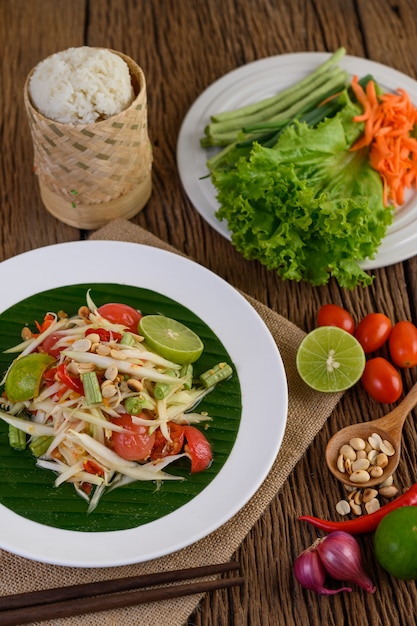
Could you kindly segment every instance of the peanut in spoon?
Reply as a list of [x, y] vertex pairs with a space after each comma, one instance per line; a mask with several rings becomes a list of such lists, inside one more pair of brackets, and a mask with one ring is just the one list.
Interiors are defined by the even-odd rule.
[[417, 382], [403, 399], [391, 412], [381, 418], [348, 426], [337, 432], [329, 441], [326, 448], [326, 462], [333, 475], [344, 484], [354, 487], [371, 487], [381, 483], [385, 479], [381, 477], [372, 477], [368, 480], [360, 484], [351, 480], [349, 473], [340, 471], [337, 465], [340, 448], [354, 438], [360, 438], [366, 441], [375, 433], [392, 445], [395, 453], [388, 457], [388, 463], [384, 469], [384, 477], [390, 476], [397, 468], [400, 458], [402, 429], [406, 418], [417, 404]]

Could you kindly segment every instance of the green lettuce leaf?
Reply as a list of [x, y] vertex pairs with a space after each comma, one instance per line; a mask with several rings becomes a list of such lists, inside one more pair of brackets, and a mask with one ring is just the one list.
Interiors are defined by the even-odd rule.
[[275, 269], [281, 278], [299, 281], [305, 280], [314, 285], [324, 285], [332, 275], [342, 287], [352, 288], [359, 284], [369, 285], [373, 278], [359, 267], [359, 262], [375, 255], [393, 216], [393, 211], [383, 206], [383, 189], [380, 177], [369, 165], [366, 150], [352, 152], [349, 148], [362, 131], [362, 125], [353, 122], [352, 117], [361, 111], [346, 96], [346, 105], [335, 117], [326, 119], [313, 129], [304, 123], [294, 123], [285, 130], [273, 148], [267, 148], [254, 144], [249, 157], [239, 159], [234, 168], [214, 170], [211, 175], [220, 206], [216, 214], [219, 220], [227, 220], [233, 244], [247, 259], [257, 259], [269, 269]]

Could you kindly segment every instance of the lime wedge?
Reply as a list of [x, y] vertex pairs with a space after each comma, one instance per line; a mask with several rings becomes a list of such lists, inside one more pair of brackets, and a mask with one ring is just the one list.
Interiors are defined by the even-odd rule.
[[31, 353], [15, 360], [8, 371], [5, 383], [5, 391], [8, 398], [11, 402], [18, 402], [32, 399], [38, 395], [43, 374], [48, 367], [56, 360], [46, 353]]
[[296, 363], [299, 374], [306, 384], [318, 391], [325, 392], [336, 392], [345, 390], [351, 387], [361, 378], [365, 365], [365, 354], [359, 342], [349, 333], [337, 327], [325, 326], [318, 328], [307, 334], [301, 343], [297, 352]]
[[161, 356], [176, 363], [183, 365], [195, 362], [200, 356], [204, 348], [204, 345], [199, 336], [182, 323], [170, 318], [160, 315], [148, 315], [141, 318], [139, 325], [139, 331], [144, 337], [149, 347]]

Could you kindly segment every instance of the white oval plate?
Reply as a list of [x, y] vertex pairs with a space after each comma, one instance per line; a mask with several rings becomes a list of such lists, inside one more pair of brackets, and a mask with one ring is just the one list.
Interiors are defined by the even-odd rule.
[[146, 561], [174, 552], [191, 544], [213, 532], [239, 511], [257, 490], [267, 475], [280, 449], [287, 418], [288, 395], [285, 371], [278, 349], [267, 327], [253, 308], [239, 293], [211, 271], [181, 256], [152, 247], [137, 244], [107, 241], [85, 241], [53, 245], [27, 252], [0, 263], [0, 282], [8, 287], [2, 291], [2, 311], [32, 295], [61, 286], [84, 283], [116, 283], [153, 290], [178, 302], [200, 317], [220, 339], [236, 366], [242, 393], [242, 409], [241, 422], [235, 444], [224, 466], [208, 486], [190, 502], [166, 516], [136, 528], [109, 532], [83, 532], [63, 530], [33, 522], [0, 505], [0, 547], [10, 552], [39, 561], [61, 565], [85, 567], [106, 567]]
[[[184, 119], [179, 134], [177, 146], [177, 162], [181, 182], [191, 202], [203, 218], [218, 232], [226, 238], [231, 238], [226, 222], [217, 220], [215, 214], [219, 206], [216, 199], [216, 191], [207, 175], [206, 161], [215, 153], [215, 149], [206, 150], [200, 147], [200, 140], [204, 133], [204, 129], [213, 114], [234, 109], [271, 96], [301, 79], [330, 57], [329, 53], [297, 53], [275, 56], [255, 61], [235, 69], [216, 81], [203, 92], [192, 105]], [[417, 193], [413, 192], [408, 194], [407, 200], [395, 216], [393, 223], [389, 228], [375, 258], [361, 263], [362, 269], [374, 269], [405, 260], [415, 255], [417, 247]], [[340, 66], [352, 75], [356, 74], [360, 77], [370, 73], [385, 91], [393, 91], [399, 88], [405, 89], [413, 102], [417, 107], [417, 81], [398, 71], [378, 63], [358, 57], [346, 56], [339, 62]]]

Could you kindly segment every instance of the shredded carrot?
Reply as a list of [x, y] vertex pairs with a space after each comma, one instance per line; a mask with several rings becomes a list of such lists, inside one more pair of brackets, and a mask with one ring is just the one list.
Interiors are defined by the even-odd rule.
[[380, 174], [383, 183], [384, 193], [384, 202], [386, 206], [391, 202], [396, 206], [403, 204], [405, 189], [417, 186], [417, 139], [409, 135], [417, 123], [417, 111], [405, 90], [399, 88], [396, 93], [386, 93], [379, 97], [376, 92], [375, 84], [372, 80], [368, 82], [365, 91], [359, 83], [357, 76], [354, 76], [351, 85], [356, 98], [363, 108], [363, 113], [353, 118], [354, 122], [364, 122], [364, 133], [350, 149], [354, 151], [363, 148], [369, 148], [369, 158], [371, 166]]
[[46, 314], [42, 323], [41, 325], [38, 321], [35, 321], [35, 324], [39, 332], [38, 334], [33, 334], [34, 338], [46, 330], [52, 323], [54, 320], [54, 316], [48, 313], [49, 314]]

